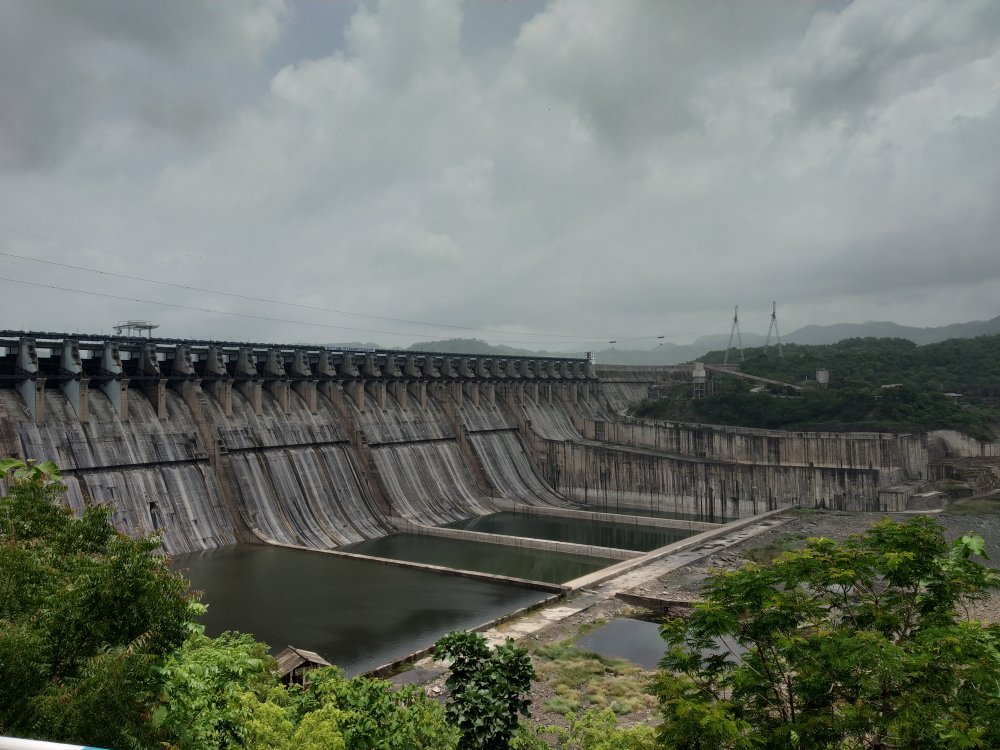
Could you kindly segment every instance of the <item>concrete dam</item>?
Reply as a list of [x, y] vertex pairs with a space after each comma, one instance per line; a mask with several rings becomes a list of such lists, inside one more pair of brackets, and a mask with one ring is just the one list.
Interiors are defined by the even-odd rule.
[[184, 553], [251, 541], [328, 550], [401, 531], [448, 535], [445, 524], [502, 511], [590, 516], [590, 511], [653, 515], [724, 520], [795, 504], [851, 510], [901, 510], [927, 471], [928, 453], [926, 436], [865, 433], [798, 433], [642, 421], [623, 416], [624, 406], [645, 397], [650, 383], [678, 376], [679, 368], [597, 368], [588, 360], [343, 350], [302, 346], [11, 332], [0, 332], [0, 449], [4, 456], [54, 460], [63, 472], [67, 504], [76, 509], [99, 502], [111, 506], [117, 527], [135, 535], [161, 530], [167, 552]]

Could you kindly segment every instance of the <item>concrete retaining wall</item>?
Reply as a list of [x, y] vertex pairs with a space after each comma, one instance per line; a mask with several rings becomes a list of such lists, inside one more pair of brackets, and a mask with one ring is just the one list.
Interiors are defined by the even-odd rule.
[[910, 479], [926, 479], [927, 451], [926, 439], [921, 435], [881, 433], [864, 433], [796, 432], [668, 422], [623, 417], [611, 423], [585, 419], [583, 433], [586, 439], [648, 449], [669, 454], [727, 462], [846, 469], [901, 469]]
[[790, 504], [846, 510], [893, 511], [905, 509], [905, 498], [880, 494], [881, 478], [878, 469], [853, 469], [722, 462], [677, 457], [617, 446], [547, 441], [538, 446], [545, 479], [559, 492], [588, 505], [610, 508], [616, 505], [657, 508], [663, 502], [673, 503], [675, 509], [709, 518], [751, 516]]

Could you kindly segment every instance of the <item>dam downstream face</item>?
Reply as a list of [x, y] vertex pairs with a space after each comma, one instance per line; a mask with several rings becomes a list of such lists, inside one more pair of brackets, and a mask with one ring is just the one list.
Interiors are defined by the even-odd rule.
[[651, 551], [691, 536], [697, 532], [684, 529], [660, 528], [608, 521], [529, 515], [510, 512], [500, 512], [486, 516], [476, 517], [445, 525], [449, 528], [508, 536], [514, 536], [645, 552]]
[[612, 560], [532, 549], [413, 534], [396, 534], [350, 545], [339, 551], [385, 558], [415, 562], [552, 583], [562, 583], [583, 576], [612, 564]]
[[509, 612], [542, 601], [551, 594], [522, 587], [357, 560], [301, 550], [254, 545], [234, 546], [176, 556], [170, 566], [186, 575], [195, 590], [205, 591], [202, 601], [210, 606], [202, 620], [209, 635], [215, 636], [226, 630], [241, 630], [268, 644], [273, 653], [289, 645], [316, 651], [350, 675], [360, 674], [426, 647], [451, 630], [472, 628]]

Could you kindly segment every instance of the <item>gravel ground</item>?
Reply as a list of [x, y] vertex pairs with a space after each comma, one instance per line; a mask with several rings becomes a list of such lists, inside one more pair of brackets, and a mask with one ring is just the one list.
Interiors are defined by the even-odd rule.
[[[806, 538], [821, 537], [842, 540], [853, 534], [862, 533], [872, 524], [886, 517], [899, 521], [912, 517], [912, 513], [871, 513], [820, 511], [797, 511], [790, 513], [791, 519], [787, 524], [748, 540], [721, 553], [704, 558], [696, 563], [677, 570], [659, 579], [657, 585], [643, 586], [642, 594], [668, 599], [689, 599], [699, 595], [704, 580], [710, 569], [734, 569], [745, 563], [744, 553], [750, 549], [785, 543], [800, 547]], [[941, 512], [930, 514], [945, 527], [947, 538], [951, 541], [965, 534], [976, 533], [984, 537], [990, 559], [981, 561], [992, 568], [1000, 568], [1000, 501], [973, 500], [955, 504]], [[995, 592], [990, 599], [977, 605], [971, 613], [973, 617], [992, 623], [1000, 622], [1000, 592]]]

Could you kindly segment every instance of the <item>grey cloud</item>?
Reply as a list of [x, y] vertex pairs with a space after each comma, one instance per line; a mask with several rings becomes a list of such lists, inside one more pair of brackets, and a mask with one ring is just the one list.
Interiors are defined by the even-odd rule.
[[[37, 144], [2, 140], [23, 160], [59, 151], [58, 174], [0, 172], [0, 247], [12, 247], [4, 224], [110, 250], [87, 256], [86, 263], [198, 286], [385, 316], [602, 338], [690, 331], [727, 333], [734, 303], [765, 327], [772, 298], [787, 315], [782, 325], [887, 318], [920, 325], [992, 317], [1000, 287], [995, 248], [1000, 168], [990, 156], [1000, 149], [999, 45], [989, 37], [987, 5], [917, 2], [918, 21], [896, 32], [856, 21], [891, 16], [884, 2], [722, 3], [555, 2], [516, 9], [495, 32], [468, 17], [484, 11], [456, 2], [403, 2], [367, 4], [352, 15], [297, 10], [290, 33], [258, 63], [253, 59], [285, 15], [270, 5], [259, 5], [264, 33], [245, 35], [243, 5], [193, 16], [213, 29], [187, 39], [148, 39], [141, 13], [106, 31], [72, 14], [63, 20], [64, 51], [16, 73], [15, 90], [60, 90], [68, 97], [32, 98], [26, 123], [38, 118]], [[450, 332], [132, 284], [130, 296], [302, 321], [302, 326], [99, 299], [2, 288], [6, 316], [98, 328], [120, 317], [156, 317], [168, 334], [319, 341], [375, 339], [386, 345], [410, 343], [408, 335], [340, 332], [317, 324], [412, 332], [427, 341]], [[27, 61], [59, 17], [21, 14], [16, 23]], [[81, 249], [24, 239], [19, 249], [42, 257], [77, 258]], [[126, 285], [70, 273], [64, 284], [115, 292]], [[865, 126], [845, 135], [838, 112], [859, 113]], [[152, 10], [148, 18], [184, 29], [189, 20]], [[832, 64], [842, 55], [863, 60], [858, 88], [851, 67]], [[295, 23], [331, 23], [306, 35]], [[231, 76], [239, 91], [214, 97]], [[41, 107], [67, 106], [42, 122]]]
[[237, 71], [258, 65], [261, 54], [277, 38], [285, 15], [283, 3], [275, 0], [241, 3], [230, 0], [219, 2], [133, 2], [129, 0], [79, 0], [74, 2], [1, 0], [0, 5], [0, 65], [6, 73], [0, 80], [0, 135], [0, 168], [27, 169], [52, 167], [85, 140], [88, 129], [130, 120], [146, 128], [183, 139], [206, 131], [224, 118], [242, 92]]
[[579, 3], [555, 2], [546, 12], [526, 25], [518, 42], [517, 54], [526, 74], [539, 82], [554, 99], [569, 102], [598, 139], [622, 154], [680, 134], [701, 130], [705, 116], [696, 101], [712, 77], [768, 52], [805, 26], [814, 8], [830, 4], [802, 2], [707, 3], [689, 0], [682, 2]]
[[867, 2], [856, 2], [839, 12], [818, 14], [808, 28], [797, 51], [776, 67], [774, 82], [790, 91], [796, 116], [805, 121], [844, 120], [850, 127], [857, 127], [874, 111], [881, 109], [887, 102], [924, 85], [931, 79], [994, 50], [1000, 30], [1000, 6], [988, 0], [910, 2], [906, 0], [871, 0]]

